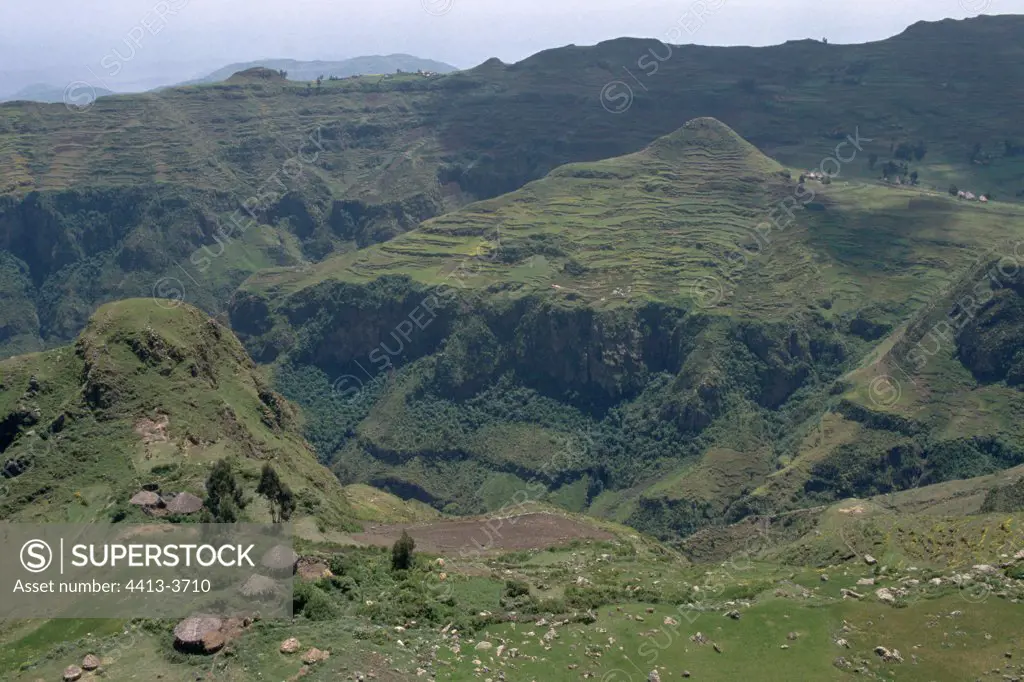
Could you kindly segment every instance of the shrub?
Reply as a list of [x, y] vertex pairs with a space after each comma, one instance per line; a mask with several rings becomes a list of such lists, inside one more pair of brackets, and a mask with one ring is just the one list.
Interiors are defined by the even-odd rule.
[[394, 544], [392, 550], [392, 566], [393, 570], [407, 570], [413, 566], [415, 542], [403, 529], [402, 536]]
[[206, 482], [207, 497], [206, 504], [215, 522], [228, 523], [237, 522], [240, 511], [246, 507], [248, 501], [245, 497], [231, 466], [227, 460], [221, 459], [214, 465]]
[[504, 595], [510, 598], [529, 595], [530, 591], [529, 585], [523, 581], [513, 580], [507, 580], [505, 583]]

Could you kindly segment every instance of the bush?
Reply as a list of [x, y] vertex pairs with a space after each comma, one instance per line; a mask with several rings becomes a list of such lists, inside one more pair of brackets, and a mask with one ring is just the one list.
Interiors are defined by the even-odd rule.
[[334, 619], [339, 615], [337, 607], [328, 594], [314, 585], [302, 582], [297, 582], [294, 587], [293, 600], [293, 611], [296, 615], [301, 614], [310, 620], [321, 621]]
[[506, 580], [504, 594], [506, 597], [513, 598], [529, 595], [530, 591], [529, 585], [523, 581], [513, 580]]
[[206, 504], [215, 522], [226, 523], [233, 523], [237, 521], [241, 510], [246, 507], [248, 501], [244, 496], [243, 491], [227, 460], [221, 459], [214, 465], [206, 482], [207, 497]]
[[392, 566], [393, 570], [407, 570], [413, 566], [415, 542], [403, 529], [402, 536], [397, 540], [392, 549]]

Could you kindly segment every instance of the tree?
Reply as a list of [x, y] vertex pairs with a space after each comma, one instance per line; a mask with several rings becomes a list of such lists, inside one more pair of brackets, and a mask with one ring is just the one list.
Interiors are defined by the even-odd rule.
[[256, 492], [267, 499], [273, 522], [278, 523], [289, 520], [296, 507], [294, 496], [289, 487], [281, 481], [276, 470], [267, 462], [262, 468], [260, 482], [257, 488]]
[[293, 493], [287, 485], [282, 483], [281, 490], [278, 497], [279, 511], [279, 519], [282, 521], [288, 521], [291, 517], [296, 507], [296, 502]]
[[233, 472], [230, 464], [227, 460], [221, 459], [214, 465], [206, 482], [207, 497], [206, 505], [210, 511], [214, 522], [225, 523], [233, 523], [237, 521], [241, 510], [246, 507], [248, 502]]
[[402, 535], [393, 546], [392, 553], [392, 566], [393, 570], [406, 570], [412, 567], [413, 561], [413, 554], [415, 546], [415, 541], [403, 530]]
[[919, 175], [917, 171], [916, 170], [910, 173], [910, 178], [911, 182], [914, 186], [918, 184]]
[[321, 89], [323, 80], [324, 80], [324, 76], [323, 75], [319, 75], [316, 79], [316, 84], [318, 92], [318, 94]]
[[950, 195], [954, 196], [958, 196], [959, 191], [958, 187], [954, 184], [949, 187], [948, 191]]

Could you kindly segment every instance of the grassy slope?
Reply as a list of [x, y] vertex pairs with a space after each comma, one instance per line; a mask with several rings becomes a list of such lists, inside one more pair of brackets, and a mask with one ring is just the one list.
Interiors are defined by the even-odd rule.
[[[47, 522], [101, 520], [131, 509], [126, 500], [145, 483], [160, 483], [165, 491], [186, 490], [203, 496], [207, 468], [217, 459], [228, 457], [234, 462], [251, 494], [263, 462], [271, 462], [301, 499], [297, 523], [314, 514], [322, 529], [352, 527], [353, 513], [340, 486], [330, 473], [318, 464], [299, 432], [299, 416], [289, 404], [271, 391], [232, 333], [192, 307], [162, 308], [147, 300], [128, 300], [100, 308], [75, 346], [6, 360], [1, 367], [3, 391], [0, 395], [0, 411], [5, 415], [37, 414], [19, 427], [9, 415], [5, 459], [28, 461], [25, 472], [4, 482], [2, 517], [14, 520]], [[148, 443], [139, 429], [146, 419], [153, 424], [167, 423], [160, 437]], [[269, 520], [267, 509], [257, 500], [246, 513], [254, 520]], [[33, 377], [39, 388], [29, 388]]]
[[[566, 165], [518, 191], [425, 222], [417, 229], [381, 245], [334, 258], [306, 273], [262, 273], [249, 284], [257, 287], [265, 281], [283, 293], [330, 278], [362, 283], [384, 275], [405, 275], [430, 286], [456, 279], [460, 286], [482, 289], [499, 282], [525, 294], [559, 288], [592, 304], [650, 299], [676, 301], [688, 297], [694, 281], [707, 272], [706, 261], [722, 259], [725, 252], [751, 240], [750, 231], [766, 208], [786, 195], [787, 185], [778, 166], [718, 121], [699, 118], [635, 154], [597, 162]], [[472, 258], [488, 261], [465, 274], [458, 268]]]
[[[586, 672], [607, 680], [645, 680], [653, 668], [669, 680], [686, 670], [699, 679], [726, 680], [755, 675], [765, 679], [847, 679], [854, 668], [874, 678], [903, 680], [972, 679], [996, 667], [1008, 674], [1019, 673], [1020, 613], [1014, 603], [1024, 592], [1021, 581], [999, 577], [973, 580], [962, 590], [950, 581], [976, 561], [998, 562], [1000, 548], [978, 545], [976, 553], [956, 556], [926, 551], [909, 562], [863, 540], [872, 535], [838, 531], [837, 522], [850, 529], [867, 522], [839, 512], [849, 501], [828, 512], [818, 526], [856, 546], [845, 559], [796, 551], [804, 545], [767, 533], [750, 539], [722, 562], [694, 563], [623, 528], [612, 541], [580, 541], [564, 547], [502, 554], [447, 556], [444, 566], [422, 555], [415, 569], [404, 575], [390, 572], [385, 555], [373, 550], [345, 549], [328, 556], [336, 578], [300, 588], [322, 594], [329, 605], [297, 615], [292, 622], [260, 622], [230, 645], [230, 656], [192, 657], [172, 652], [169, 626], [151, 622], [120, 624], [94, 622], [87, 631], [67, 623], [21, 624], [2, 633], [6, 645], [0, 667], [11, 680], [47, 679], [89, 651], [101, 654], [108, 680], [174, 679], [214, 670], [218, 679], [241, 682], [257, 675], [283, 679], [299, 673], [300, 661], [278, 653], [279, 642], [294, 635], [306, 646], [332, 650], [332, 658], [303, 672], [303, 679], [328, 680], [362, 671], [383, 680], [474, 680], [502, 672], [507, 679], [577, 680]], [[949, 546], [972, 540], [969, 527], [962, 525], [938, 533]], [[882, 603], [873, 593], [880, 587], [907, 589], [895, 607]], [[872, 650], [879, 645], [900, 650], [905, 662], [884, 664]], [[920, 513], [914, 518], [937, 527], [950, 525], [947, 518]], [[880, 564], [868, 567], [860, 556], [870, 549]], [[861, 592], [864, 599], [843, 599], [843, 588]], [[508, 580], [529, 592], [512, 597]], [[698, 632], [708, 638], [706, 645], [693, 641]], [[877, 582], [871, 587], [856, 584], [867, 577]], [[584, 614], [591, 608], [597, 620], [589, 622]], [[738, 609], [739, 620], [723, 617]], [[1019, 514], [1003, 523], [1020, 524]]]
[[[249, 280], [244, 288], [280, 297], [329, 280], [362, 283], [387, 275], [407, 276], [420, 283], [482, 290], [497, 284], [519, 294], [556, 291], [594, 307], [651, 300], [679, 303], [717, 283], [725, 310], [772, 319], [786, 309], [828, 302], [827, 316], [859, 310], [871, 303], [907, 314], [950, 286], [962, 269], [993, 243], [1010, 237], [1024, 214], [1014, 204], [968, 204], [924, 188], [838, 181], [828, 186], [810, 182], [800, 194], [783, 169], [714, 119], [697, 119], [636, 154], [590, 163], [567, 165], [515, 192], [438, 217], [389, 242], [332, 258], [311, 268], [267, 269]], [[798, 221], [782, 229], [766, 227], [770, 212], [788, 197], [819, 210], [796, 210]]]

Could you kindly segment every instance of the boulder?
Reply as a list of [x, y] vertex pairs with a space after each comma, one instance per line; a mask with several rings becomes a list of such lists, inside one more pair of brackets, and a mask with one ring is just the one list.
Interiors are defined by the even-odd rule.
[[311, 665], [321, 662], [328, 659], [330, 655], [330, 651], [323, 651], [314, 647], [309, 649], [303, 656], [302, 660], [304, 664]]
[[882, 646], [876, 646], [873, 652], [885, 662], [903, 663], [903, 659], [899, 651], [895, 649], [890, 650]]
[[897, 593], [889, 588], [881, 588], [876, 590], [875, 594], [878, 599], [883, 602], [890, 605], [895, 603], [897, 598]]

